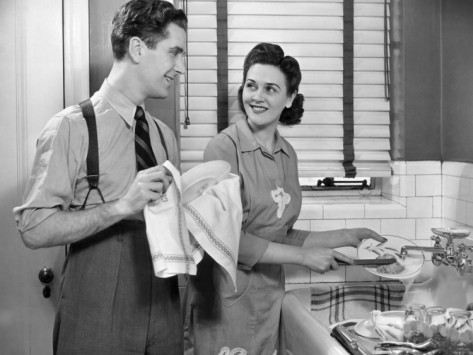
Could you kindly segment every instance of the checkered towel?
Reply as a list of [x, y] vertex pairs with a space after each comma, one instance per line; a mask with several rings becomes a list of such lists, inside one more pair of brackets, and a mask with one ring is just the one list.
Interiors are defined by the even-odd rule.
[[398, 310], [402, 308], [402, 302], [405, 291], [405, 286], [399, 283], [374, 283], [369, 285], [331, 284], [323, 284], [311, 287], [311, 301], [310, 308], [312, 313], [322, 324], [327, 325], [351, 319], [369, 319], [371, 311], [376, 310], [385, 311], [394, 310]]

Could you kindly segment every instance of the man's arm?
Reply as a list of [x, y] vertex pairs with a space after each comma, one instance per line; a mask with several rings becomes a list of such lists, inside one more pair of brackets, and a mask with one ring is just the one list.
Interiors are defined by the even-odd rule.
[[166, 191], [172, 179], [172, 176], [167, 169], [162, 166], [156, 166], [139, 172], [126, 194], [121, 198], [115, 201], [106, 203], [90, 209], [77, 211], [57, 211], [34, 227], [21, 233], [24, 244], [31, 249], [64, 245], [76, 242], [86, 238], [110, 226], [124, 218], [139, 212], [150, 202], [155, 201], [161, 198], [162, 193]]

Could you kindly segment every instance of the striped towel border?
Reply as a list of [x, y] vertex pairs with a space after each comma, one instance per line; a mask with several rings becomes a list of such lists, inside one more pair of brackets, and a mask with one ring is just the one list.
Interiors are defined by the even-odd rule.
[[403, 297], [405, 293], [405, 287], [401, 284], [376, 283], [372, 285], [348, 285], [344, 284], [330, 285], [324, 285], [311, 287], [311, 312], [320, 320], [325, 324], [331, 324], [343, 321], [348, 319], [363, 318], [368, 318], [372, 310], [388, 311], [401, 309]]

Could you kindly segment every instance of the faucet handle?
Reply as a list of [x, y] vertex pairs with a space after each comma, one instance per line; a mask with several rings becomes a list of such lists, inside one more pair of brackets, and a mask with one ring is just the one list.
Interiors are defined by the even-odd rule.
[[437, 235], [433, 235], [429, 238], [436, 243], [433, 245], [436, 247], [441, 247], [441, 238]]

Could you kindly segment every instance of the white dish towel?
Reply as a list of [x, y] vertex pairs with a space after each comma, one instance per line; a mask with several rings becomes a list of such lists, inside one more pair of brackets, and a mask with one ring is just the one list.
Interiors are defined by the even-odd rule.
[[159, 277], [169, 277], [178, 274], [196, 275], [196, 266], [202, 259], [204, 250], [220, 265], [228, 272], [236, 286], [236, 273], [238, 252], [242, 219], [242, 212], [239, 179], [237, 175], [229, 173], [219, 181], [203, 190], [200, 195], [183, 206], [181, 195], [181, 177], [178, 170], [167, 160], [163, 165], [170, 171], [174, 179], [166, 193], [166, 199], [159, 200], [155, 203], [147, 205], [144, 210], [147, 234], [154, 267], [155, 275]]

